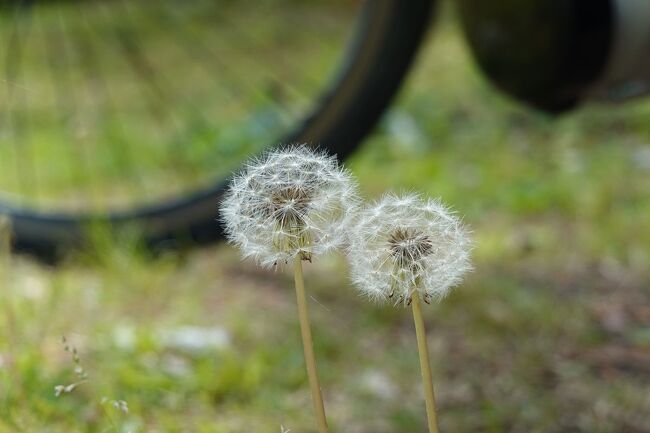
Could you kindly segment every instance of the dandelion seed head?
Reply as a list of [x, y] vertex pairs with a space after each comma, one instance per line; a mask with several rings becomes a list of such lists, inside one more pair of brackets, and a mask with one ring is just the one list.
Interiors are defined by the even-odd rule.
[[311, 149], [303, 145], [270, 152], [258, 159], [248, 163], [243, 170], [233, 178], [220, 207], [221, 215], [227, 237], [231, 243], [239, 247], [245, 257], [252, 257], [264, 267], [287, 263], [298, 256], [305, 260], [311, 260], [312, 256], [323, 254], [342, 245], [345, 238], [345, 228], [359, 202], [355, 183], [347, 171], [339, 167], [336, 158]]
[[391, 300], [396, 303], [408, 302], [413, 294], [420, 296], [426, 301], [443, 298], [451, 288], [460, 283], [464, 274], [471, 269], [470, 258], [471, 243], [467, 232], [460, 219], [456, 216], [438, 200], [425, 200], [415, 194], [400, 195], [388, 194], [358, 213], [349, 234], [350, 242], [348, 253], [351, 269], [352, 281], [362, 294], [378, 302]]

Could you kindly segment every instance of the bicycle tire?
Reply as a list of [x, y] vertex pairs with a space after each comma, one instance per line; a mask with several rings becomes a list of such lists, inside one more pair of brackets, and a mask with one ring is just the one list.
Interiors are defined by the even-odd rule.
[[[410, 66], [426, 30], [434, 8], [435, 0], [378, 0], [367, 2], [360, 14], [355, 35], [344, 62], [333, 83], [323, 95], [315, 110], [277, 144], [306, 143], [336, 153], [341, 160], [345, 159], [371, 130], [393, 98]], [[113, 229], [136, 226], [140, 231], [147, 246], [156, 249], [187, 244], [204, 244], [220, 240], [223, 236], [218, 219], [217, 205], [227, 183], [226, 179], [210, 187], [173, 200], [128, 211], [111, 213], [104, 215], [37, 212], [0, 203], [0, 213], [10, 217], [14, 238], [13, 247], [15, 251], [29, 253], [46, 260], [55, 259], [69, 249], [83, 245], [90, 224], [94, 222], [106, 223]]]

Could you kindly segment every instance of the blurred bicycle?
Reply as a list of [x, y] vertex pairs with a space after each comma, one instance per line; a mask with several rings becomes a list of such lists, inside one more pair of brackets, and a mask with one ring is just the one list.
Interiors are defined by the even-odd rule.
[[1, 77], [0, 120], [0, 213], [11, 217], [17, 248], [49, 257], [83, 241], [90, 223], [107, 222], [113, 227], [136, 226], [148, 244], [157, 245], [188, 241], [207, 242], [220, 238], [216, 206], [227, 175], [251, 155], [281, 143], [305, 142], [326, 148], [344, 158], [366, 135], [390, 101], [409, 66], [428, 23], [432, 5], [430, 0], [326, 1], [226, 1], [204, 0], [141, 2], [119, 0], [13, 1], [0, 8]]
[[[300, 1], [296, 0], [204, 0], [141, 2], [125, 0], [14, 0], [0, 4], [0, 89], [0, 213], [11, 218], [16, 248], [49, 257], [84, 242], [90, 225], [98, 221], [117, 229], [135, 226], [149, 246], [211, 242], [221, 237], [216, 206], [228, 175], [251, 155], [282, 143], [305, 142], [325, 148], [345, 159], [370, 131], [392, 99], [409, 68], [434, 11], [435, 0]], [[559, 113], [590, 99], [621, 100], [648, 92], [650, 37], [650, 4], [642, 0], [457, 0], [457, 10], [470, 46], [481, 68], [500, 89], [541, 110]]]

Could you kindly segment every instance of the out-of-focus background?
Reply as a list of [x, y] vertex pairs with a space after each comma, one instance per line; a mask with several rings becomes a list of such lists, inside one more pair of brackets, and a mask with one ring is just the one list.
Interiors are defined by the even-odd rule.
[[[450, 203], [473, 230], [475, 272], [442, 303], [426, 308], [426, 318], [442, 432], [650, 432], [650, 103], [641, 101], [619, 106], [592, 105], [555, 119], [516, 104], [489, 85], [472, 61], [451, 8], [444, 7], [426, 41], [404, 88], [373, 134], [347, 162], [368, 198], [388, 190], [419, 191]], [[72, 254], [53, 266], [2, 249], [0, 296], [0, 432], [280, 432], [281, 425], [295, 433], [314, 431], [291, 278], [287, 272], [261, 270], [224, 244], [152, 255], [127, 233], [117, 238], [97, 229], [90, 247]], [[351, 27], [350, 4], [319, 8], [303, 1], [246, 15], [238, 26], [221, 26], [232, 46], [219, 48], [220, 70], [234, 79], [249, 72], [248, 89], [211, 84], [212, 76], [194, 63], [180, 61], [184, 47], [169, 40], [151, 39], [147, 50], [160, 49], [157, 88], [131, 88], [134, 70], [150, 76], [149, 66], [120, 64], [116, 52], [134, 53], [127, 36], [102, 51], [88, 51], [82, 62], [110, 77], [110, 87], [93, 78], [94, 93], [75, 95], [69, 92], [85, 79], [81, 68], [63, 84], [66, 47], [28, 48], [28, 37], [21, 50], [36, 57], [18, 74], [5, 56], [5, 103], [30, 105], [61, 102], [59, 110], [7, 111], [19, 119], [6, 120], [4, 143], [41, 143], [28, 157], [19, 152], [0, 160], [2, 185], [16, 184], [9, 197], [37, 197], [36, 205], [86, 206], [64, 183], [38, 182], [38, 177], [72, 172], [73, 179], [57, 178], [114, 198], [110, 205], [137, 200], [126, 180], [160, 196], [183, 189], [184, 180], [215, 174], [208, 146], [215, 137], [233, 146], [221, 149], [219, 170], [232, 171], [245, 156], [264, 145], [272, 133], [262, 125], [277, 125], [277, 110], [265, 110], [265, 97], [289, 98], [294, 111], [331, 72], [327, 67]], [[413, 327], [409, 310], [369, 304], [349, 284], [344, 258], [334, 255], [305, 266], [316, 350], [331, 431], [367, 433], [413, 433], [426, 428]], [[97, 8], [76, 21], [41, 10], [31, 21], [66, 23], [65, 39], [32, 39], [41, 43], [89, 43], [104, 30], [91, 14], [106, 14]], [[80, 106], [88, 107], [71, 136], [63, 136], [56, 117]], [[209, 91], [244, 92], [254, 103], [226, 107]], [[290, 87], [267, 79], [261, 95], [255, 83], [262, 64], [275, 69], [271, 75], [287, 77]], [[179, 79], [193, 79], [195, 93], [186, 108], [175, 105], [175, 89], [186, 89]], [[268, 41], [263, 57], [242, 56], [251, 37]], [[292, 23], [318, 23], [320, 31], [293, 38]], [[134, 112], [110, 111], [122, 98], [135, 98]], [[175, 112], [193, 112], [193, 127], [174, 123]], [[313, 76], [314, 85], [294, 81], [290, 72], [300, 66], [303, 78]], [[32, 160], [42, 158], [51, 171], [28, 171]], [[185, 141], [199, 144], [196, 152], [171, 151]], [[8, 38], [12, 16], [2, 15], [2, 40]], [[198, 41], [217, 34], [197, 26]], [[113, 182], [91, 185], [97, 171]], [[93, 95], [104, 102], [102, 112], [93, 111]], [[85, 145], [80, 152], [70, 151], [69, 139]], [[128, 15], [146, 29], [147, 16]], [[231, 14], [239, 13], [236, 2], [229, 2]], [[123, 87], [113, 81], [123, 73]], [[87, 135], [101, 130], [100, 139]]]

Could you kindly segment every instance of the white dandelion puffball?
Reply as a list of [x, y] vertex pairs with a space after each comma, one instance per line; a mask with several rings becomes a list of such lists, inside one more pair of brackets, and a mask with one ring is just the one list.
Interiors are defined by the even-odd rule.
[[320, 255], [341, 246], [345, 238], [345, 229], [359, 202], [355, 184], [350, 174], [339, 166], [336, 158], [301, 145], [271, 152], [257, 160], [250, 162], [243, 171], [234, 177], [221, 205], [221, 214], [228, 240], [240, 248], [244, 257], [254, 257], [263, 267], [287, 263], [299, 255], [302, 260], [311, 260], [313, 255]]
[[413, 294], [418, 294], [426, 302], [444, 297], [452, 286], [459, 284], [464, 274], [471, 269], [470, 258], [471, 243], [462, 222], [440, 202], [432, 199], [424, 200], [414, 194], [399, 196], [388, 194], [359, 213], [350, 233], [350, 244], [348, 255], [353, 283], [363, 294], [376, 301], [386, 301], [391, 299], [396, 303], [404, 302], [409, 303]]

